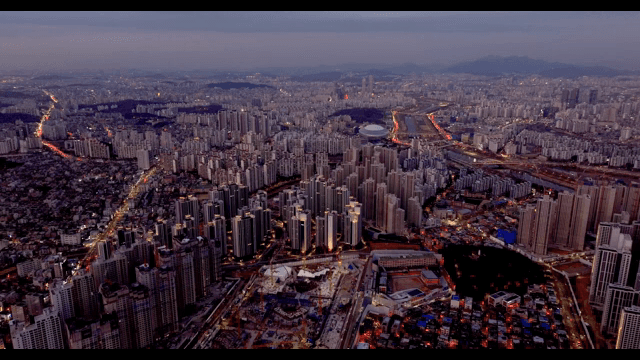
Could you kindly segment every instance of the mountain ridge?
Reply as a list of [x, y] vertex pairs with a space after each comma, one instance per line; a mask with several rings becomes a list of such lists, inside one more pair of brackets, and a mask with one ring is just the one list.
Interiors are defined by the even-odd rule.
[[625, 75], [636, 75], [640, 73], [636, 71], [623, 70], [619, 70], [603, 66], [584, 66], [534, 59], [524, 56], [510, 56], [506, 57], [496, 56], [488, 56], [479, 59], [457, 63], [444, 69], [443, 72], [448, 73], [467, 73], [475, 75], [496, 76], [509, 74], [532, 75], [536, 74], [547, 77], [553, 77], [576, 78], [582, 76], [600, 76], [609, 77]]

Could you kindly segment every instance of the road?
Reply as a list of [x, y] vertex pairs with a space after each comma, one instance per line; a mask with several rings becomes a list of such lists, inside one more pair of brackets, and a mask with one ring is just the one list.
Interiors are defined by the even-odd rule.
[[45, 121], [49, 120], [51, 112], [55, 107], [55, 104], [59, 102], [53, 95], [45, 90], [43, 90], [51, 99], [53, 101], [50, 105], [48, 110], [41, 116], [40, 121], [37, 128], [35, 132], [35, 136], [41, 139], [43, 145], [64, 158], [80, 161], [84, 160], [81, 158], [77, 158], [63, 152], [53, 144], [47, 141], [42, 139], [42, 128]]
[[185, 348], [190, 349], [194, 347], [198, 348], [201, 343], [205, 340], [205, 335], [207, 331], [214, 328], [214, 327], [220, 319], [220, 317], [228, 311], [230, 306], [233, 304], [233, 300], [236, 299], [241, 289], [244, 289], [244, 285], [246, 285], [242, 279], [237, 279], [236, 282], [229, 291], [223, 298], [217, 308], [210, 314], [209, 318], [205, 321], [192, 340]]
[[588, 348], [590, 347], [587, 338], [589, 336], [584, 329], [582, 322], [582, 318], [580, 310], [577, 303], [575, 303], [570, 287], [571, 285], [565, 277], [559, 271], [554, 268], [549, 266], [549, 268], [553, 270], [554, 277], [557, 281], [553, 282], [557, 285], [558, 296], [557, 297], [560, 302], [563, 319], [571, 347], [575, 349]]
[[358, 280], [354, 288], [355, 294], [355, 298], [349, 311], [346, 323], [346, 326], [343, 331], [346, 331], [346, 336], [343, 332], [343, 337], [341, 343], [340, 349], [350, 349], [353, 342], [353, 339], [356, 335], [354, 331], [358, 320], [362, 312], [362, 306], [364, 298], [364, 289], [361, 289], [363, 285], [363, 280], [367, 278], [366, 274], [369, 270], [372, 257], [370, 255], [362, 267]]
[[134, 199], [138, 196], [141, 186], [145, 183], [157, 172], [158, 168], [154, 166], [151, 168], [143, 172], [135, 183], [131, 187], [129, 194], [123, 201], [122, 205], [117, 210], [104, 231], [100, 234], [91, 242], [84, 245], [90, 249], [84, 259], [85, 266], [87, 266], [93, 258], [97, 247], [96, 246], [100, 241], [105, 240], [108, 236], [112, 234], [116, 227], [122, 219], [125, 213], [127, 213], [129, 209], [129, 200]]
[[398, 139], [399, 127], [398, 118], [398, 112], [396, 111], [392, 111], [392, 116], [394, 124], [394, 127], [391, 132], [391, 140], [395, 143], [402, 145], [410, 146], [411, 144], [410, 143], [406, 143], [399, 140]]

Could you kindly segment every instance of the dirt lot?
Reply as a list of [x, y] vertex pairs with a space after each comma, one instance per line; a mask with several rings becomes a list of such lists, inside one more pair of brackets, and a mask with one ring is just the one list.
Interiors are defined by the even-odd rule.
[[570, 276], [573, 274], [577, 274], [581, 276], [590, 276], [591, 268], [586, 265], [576, 261], [577, 262], [572, 262], [567, 264], [559, 265], [554, 268], [566, 272]]
[[401, 277], [392, 277], [392, 286], [394, 292], [408, 289], [417, 288], [421, 289], [425, 287], [424, 283], [420, 280], [419, 276], [403, 276]]

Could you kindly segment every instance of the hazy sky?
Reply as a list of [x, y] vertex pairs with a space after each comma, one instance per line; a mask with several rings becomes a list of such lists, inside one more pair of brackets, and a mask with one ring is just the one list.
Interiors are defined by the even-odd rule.
[[197, 69], [246, 69], [255, 67], [332, 65], [349, 62], [372, 63], [452, 63], [490, 55], [527, 56], [535, 59], [640, 70], [640, 12], [356, 12], [0, 12], [0, 70], [19, 69], [63, 70], [76, 69], [150, 68], [184, 70]]

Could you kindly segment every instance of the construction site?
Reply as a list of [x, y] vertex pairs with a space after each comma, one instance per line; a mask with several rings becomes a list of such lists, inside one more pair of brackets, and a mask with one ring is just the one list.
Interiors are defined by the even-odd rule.
[[364, 263], [357, 256], [346, 260], [318, 259], [309, 262], [301, 261], [283, 264], [264, 266], [249, 282], [242, 293], [238, 294], [230, 310], [224, 315], [215, 335], [211, 337], [210, 348], [266, 348], [279, 349], [320, 347], [337, 348], [341, 345], [342, 335], [353, 297], [353, 290]]

